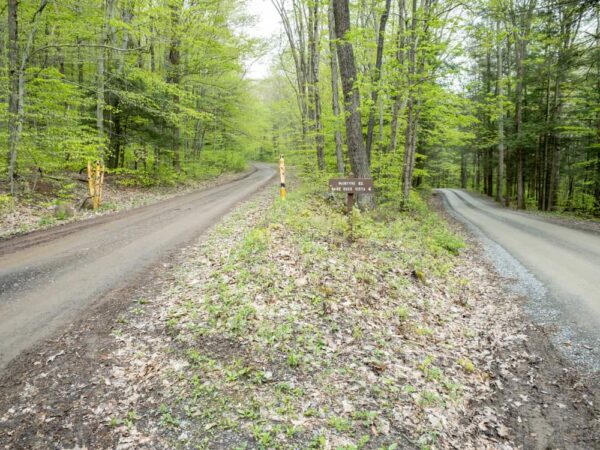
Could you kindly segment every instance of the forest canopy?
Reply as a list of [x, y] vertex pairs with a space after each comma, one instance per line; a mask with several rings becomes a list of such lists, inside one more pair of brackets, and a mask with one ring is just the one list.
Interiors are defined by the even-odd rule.
[[[18, 194], [35, 171], [47, 173], [81, 170], [89, 160], [101, 159], [113, 173], [126, 173], [136, 184], [164, 183], [242, 168], [248, 159], [274, 160], [282, 153], [323, 179], [333, 174], [374, 177], [379, 201], [395, 197], [407, 202], [413, 189], [423, 187], [462, 187], [487, 194], [506, 206], [600, 214], [600, 6], [592, 0], [479, 0], [465, 3], [453, 0], [267, 0], [263, 7], [275, 8], [281, 20], [281, 35], [269, 43], [252, 37], [245, 31], [259, 11], [252, 11], [245, 2], [230, 0], [10, 0], [0, 12], [0, 139], [2, 180], [0, 189]], [[271, 74], [263, 80], [249, 80], [247, 63], [269, 49], [273, 54]]]
[[261, 43], [239, 31], [250, 19], [242, 3], [231, 0], [206, 0], [187, 2], [182, 0], [148, 1], [126, 0], [11, 1], [2, 10], [0, 69], [1, 73], [0, 100], [4, 105], [0, 119], [0, 144], [5, 155], [0, 163], [0, 168], [10, 180], [27, 178], [31, 171], [81, 170], [88, 160], [103, 160], [109, 169], [133, 172], [141, 182], [150, 183], [243, 164], [247, 130], [245, 116], [252, 108], [249, 81], [244, 79], [245, 61], [259, 51]]

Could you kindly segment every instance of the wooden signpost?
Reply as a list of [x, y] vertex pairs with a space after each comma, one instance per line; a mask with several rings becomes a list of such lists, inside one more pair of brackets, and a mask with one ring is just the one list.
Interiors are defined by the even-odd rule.
[[333, 179], [329, 180], [329, 185], [332, 192], [347, 193], [348, 214], [351, 212], [354, 204], [354, 195], [360, 193], [373, 193], [374, 190], [373, 185], [373, 180], [368, 178], [354, 178], [351, 173], [351, 177], [347, 179]]

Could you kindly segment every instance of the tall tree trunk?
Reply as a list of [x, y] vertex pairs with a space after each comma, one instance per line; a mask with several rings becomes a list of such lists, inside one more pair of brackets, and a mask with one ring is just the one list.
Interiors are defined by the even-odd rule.
[[414, 152], [416, 148], [416, 142], [414, 142], [416, 136], [417, 118], [416, 97], [415, 93], [418, 37], [417, 26], [418, 28], [418, 9], [417, 0], [412, 0], [412, 14], [410, 40], [410, 45], [408, 59], [408, 92], [407, 115], [407, 121], [404, 156], [403, 161], [402, 184], [402, 190], [403, 202], [408, 202], [410, 191], [412, 184], [412, 175], [415, 158]]
[[329, 40], [331, 59], [330, 58], [331, 68], [332, 92], [332, 106], [335, 124], [335, 134], [336, 156], [338, 175], [344, 175], [345, 167], [343, 156], [343, 140], [341, 131], [339, 127], [340, 108], [339, 101], [339, 94], [338, 79], [339, 77], [337, 56], [335, 40], [335, 22], [333, 8], [333, 0], [330, 0], [328, 11], [329, 27]]
[[516, 171], [517, 185], [517, 209], [525, 209], [525, 190], [524, 188], [525, 154], [522, 131], [523, 125], [523, 97], [525, 78], [524, 61], [527, 56], [527, 46], [533, 12], [538, 0], [530, 0], [525, 6], [525, 10], [518, 11], [518, 16], [519, 24], [514, 24], [516, 29], [515, 38], [515, 55], [516, 77], [515, 100], [515, 121], [517, 172]]
[[[179, 31], [180, 15], [182, 6], [180, 2], [176, 2], [171, 5], [171, 38], [168, 57], [169, 65], [169, 70], [167, 78], [168, 83], [178, 86], [180, 81], [180, 44]], [[175, 124], [172, 127], [172, 136], [173, 166], [177, 172], [181, 171], [180, 151], [181, 131], [179, 126]], [[174, 103], [178, 104], [180, 99], [178, 95], [174, 95]]]
[[[397, 86], [398, 91], [395, 96], [393, 105], [390, 129], [390, 141], [389, 152], [393, 152], [397, 149], [398, 122], [399, 118], [403, 113], [407, 103], [407, 96], [402, 94], [400, 90], [400, 86]], [[399, 12], [398, 34], [397, 41], [397, 58], [400, 68], [404, 67], [405, 57], [405, 51], [404, 47], [405, 43], [405, 0], [398, 0]]]
[[115, 2], [117, 0], [106, 0], [103, 26], [99, 42], [96, 79], [96, 125], [98, 137], [101, 143], [100, 154], [101, 159], [104, 160], [105, 156], [105, 133], [104, 124], [105, 94], [105, 70], [106, 52], [104, 47], [108, 44], [110, 36], [110, 23], [113, 19]]
[[481, 150], [477, 149], [475, 153], [475, 171], [474, 184], [474, 188], [476, 192], [480, 192], [481, 186]]
[[[354, 175], [363, 178], [371, 178], [370, 167], [363, 140], [360, 110], [360, 96], [358, 88], [355, 84], [357, 80], [357, 72], [352, 44], [346, 40], [346, 36], [350, 29], [350, 12], [348, 0], [333, 0], [336, 36], [338, 43], [337, 47], [346, 111], [346, 127], [349, 159]], [[358, 200], [362, 205], [367, 206], [373, 205], [374, 200], [372, 195], [361, 195]]]
[[25, 73], [31, 53], [41, 15], [48, 4], [48, 0], [41, 0], [32, 20], [33, 25], [27, 39], [26, 45], [21, 55], [19, 55], [18, 30], [18, 0], [9, 0], [8, 9], [9, 55], [9, 146], [8, 169], [8, 179], [10, 186], [11, 195], [15, 196], [15, 177], [17, 165], [18, 148], [22, 132], [24, 117], [25, 79]]
[[[306, 144], [308, 135], [309, 121], [312, 113], [309, 109], [308, 94], [308, 85], [310, 74], [307, 69], [304, 33], [304, 16], [302, 9], [297, 0], [293, 0], [293, 16], [290, 20], [290, 15], [285, 7], [285, 0], [270, 0], [277, 11], [282, 21], [294, 63], [296, 74], [296, 89], [297, 99], [300, 111], [303, 143]], [[292, 18], [295, 25], [293, 27]], [[296, 40], [297, 36], [298, 42]]]
[[[500, 40], [497, 44], [497, 82], [496, 87], [498, 114], [498, 155], [497, 178], [496, 200], [502, 205], [505, 206], [504, 193], [504, 153], [505, 149], [504, 134], [504, 118], [503, 95], [502, 75], [503, 71], [502, 52], [502, 43]], [[498, 20], [496, 25], [498, 36], [500, 32], [500, 24]]]
[[467, 162], [467, 158], [466, 151], [463, 147], [461, 150], [461, 186], [462, 190], [467, 188], [468, 177]]
[[376, 60], [372, 82], [371, 98], [372, 104], [369, 113], [369, 117], [367, 133], [366, 150], [367, 156], [370, 162], [371, 160], [371, 156], [375, 119], [375, 109], [377, 104], [379, 92], [379, 84], [381, 77], [381, 72], [383, 60], [383, 54], [385, 38], [385, 31], [390, 12], [391, 4], [391, 0], [386, 0], [385, 7], [381, 15], [378, 33], [377, 44]]
[[15, 184], [14, 180], [18, 148], [18, 143], [20, 136], [18, 132], [19, 88], [19, 76], [18, 72], [19, 62], [18, 12], [18, 0], [8, 0], [8, 65], [9, 87], [8, 117], [9, 137], [9, 150], [7, 156], [8, 178], [11, 195], [15, 196]]
[[517, 164], [517, 209], [525, 209], [524, 186], [524, 155], [522, 131], [523, 117], [523, 87], [524, 79], [523, 60], [525, 56], [525, 42], [523, 38], [519, 36], [518, 40], [515, 45], [516, 55], [515, 61], [516, 67], [515, 113], [516, 154]]
[[[595, 152], [596, 164], [595, 185], [594, 189], [595, 207], [599, 216], [600, 214], [600, 108], [598, 108], [596, 112], [596, 133]], [[596, 7], [596, 19], [597, 23], [596, 30], [596, 65], [597, 73], [596, 85], [597, 89], [596, 92], [598, 104], [600, 101], [600, 7]]]
[[325, 166], [324, 151], [324, 140], [321, 117], [321, 104], [319, 84], [320, 44], [319, 2], [314, 2], [309, 8], [308, 32], [309, 66], [310, 75], [309, 90], [309, 100], [312, 112], [311, 123], [316, 148], [317, 160], [319, 170], [324, 170]]

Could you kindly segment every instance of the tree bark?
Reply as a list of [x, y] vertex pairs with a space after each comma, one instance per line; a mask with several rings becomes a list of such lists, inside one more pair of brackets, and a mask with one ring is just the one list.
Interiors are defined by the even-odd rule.
[[18, 28], [18, 0], [9, 0], [8, 9], [9, 49], [9, 141], [8, 176], [11, 195], [15, 196], [15, 177], [17, 165], [18, 148], [22, 132], [24, 117], [25, 79], [25, 73], [31, 53], [41, 15], [48, 4], [48, 0], [41, 0], [32, 20], [33, 25], [28, 37], [26, 45], [21, 55], [19, 55]]
[[[357, 72], [352, 44], [346, 40], [346, 36], [350, 29], [350, 13], [348, 0], [333, 0], [335, 25], [339, 63], [346, 110], [346, 127], [349, 159], [354, 175], [363, 178], [371, 178], [370, 166], [367, 156], [362, 134], [362, 128], [360, 112], [360, 96], [358, 88], [355, 84], [357, 80]], [[373, 195], [361, 195], [358, 202], [363, 206], [372, 206], [374, 201]]]
[[[180, 81], [180, 56], [179, 17], [181, 10], [181, 4], [178, 2], [171, 5], [171, 37], [168, 56], [169, 66], [169, 70], [167, 78], [168, 83], [178, 86]], [[173, 158], [172, 160], [173, 166], [177, 172], [181, 172], [180, 149], [181, 132], [180, 127], [176, 124], [172, 124], [172, 140]], [[179, 96], [175, 94], [174, 99], [175, 106], [179, 103]]]
[[381, 72], [383, 60], [383, 54], [385, 38], [385, 31], [390, 12], [391, 4], [391, 0], [386, 0], [385, 8], [380, 18], [377, 43], [376, 61], [372, 81], [373, 84], [371, 94], [371, 98], [372, 104], [369, 113], [369, 118], [367, 131], [366, 150], [367, 156], [370, 162], [371, 160], [371, 155], [373, 138], [375, 121], [375, 108], [377, 104], [379, 92], [379, 84], [381, 77]]
[[415, 90], [418, 38], [417, 26], [418, 28], [418, 7], [417, 0], [412, 0], [412, 14], [410, 38], [410, 45], [408, 57], [408, 90], [407, 115], [407, 124], [405, 136], [405, 148], [403, 160], [402, 185], [402, 194], [403, 202], [408, 202], [412, 183], [412, 175], [414, 168], [417, 130], [418, 114]]
[[18, 121], [19, 99], [19, 76], [18, 72], [19, 48], [18, 25], [18, 0], [8, 0], [8, 65], [9, 87], [8, 116], [9, 138], [9, 150], [7, 156], [8, 178], [11, 195], [15, 196], [15, 187], [14, 178], [15, 174], [19, 135], [17, 125]]
[[325, 166], [324, 151], [324, 140], [321, 117], [321, 104], [319, 84], [319, 68], [320, 60], [319, 56], [320, 50], [319, 46], [320, 36], [319, 13], [319, 2], [315, 1], [309, 8], [308, 33], [309, 37], [308, 41], [309, 57], [309, 75], [310, 79], [309, 86], [309, 101], [311, 105], [312, 114], [311, 121], [311, 127], [313, 132], [317, 158], [318, 170], [324, 170]]
[[337, 168], [339, 176], [343, 176], [345, 171], [345, 166], [343, 156], [343, 140], [341, 131], [339, 128], [339, 120], [340, 112], [338, 79], [339, 77], [337, 56], [335, 38], [335, 22], [333, 8], [333, 0], [330, 0], [328, 11], [329, 27], [330, 62], [331, 66], [332, 94], [332, 106], [335, 124], [335, 134], [336, 156]]
[[104, 47], [108, 42], [110, 31], [110, 23], [113, 19], [115, 0], [106, 0], [103, 26], [99, 42], [96, 79], [96, 126], [98, 137], [100, 141], [100, 157], [103, 161], [105, 157], [105, 133], [104, 124], [105, 94], [105, 51]]
[[[504, 134], [504, 119], [503, 96], [503, 88], [502, 81], [503, 65], [502, 42], [498, 40], [497, 47], [497, 69], [496, 90], [498, 113], [498, 156], [497, 177], [496, 200], [503, 206], [505, 205], [504, 194], [504, 153], [505, 149]], [[498, 35], [500, 31], [500, 23], [497, 22], [496, 27]]]
[[[395, 151], [397, 147], [397, 139], [398, 119], [403, 113], [407, 103], [407, 96], [402, 94], [400, 91], [401, 86], [397, 86], [398, 91], [395, 96], [392, 111], [392, 117], [390, 127], [390, 140], [389, 151], [390, 153]], [[405, 39], [405, 0], [398, 0], [399, 12], [399, 18], [397, 44], [398, 48], [397, 53], [397, 58], [400, 68], [404, 68], [405, 53], [404, 49]]]

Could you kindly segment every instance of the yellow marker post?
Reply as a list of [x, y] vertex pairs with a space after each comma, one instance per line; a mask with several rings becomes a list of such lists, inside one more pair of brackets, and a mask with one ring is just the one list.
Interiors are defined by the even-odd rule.
[[279, 167], [280, 175], [280, 183], [281, 181], [280, 190], [280, 196], [282, 200], [285, 200], [286, 196], [285, 172], [285, 167], [284, 156], [280, 155]]
[[104, 166], [101, 166], [100, 162], [96, 162], [95, 166], [94, 168], [90, 162], [88, 162], [87, 170], [88, 176], [88, 184], [90, 195], [92, 202], [92, 206], [94, 210], [98, 208], [101, 204], [102, 200], [102, 192], [104, 177], [105, 170]]

